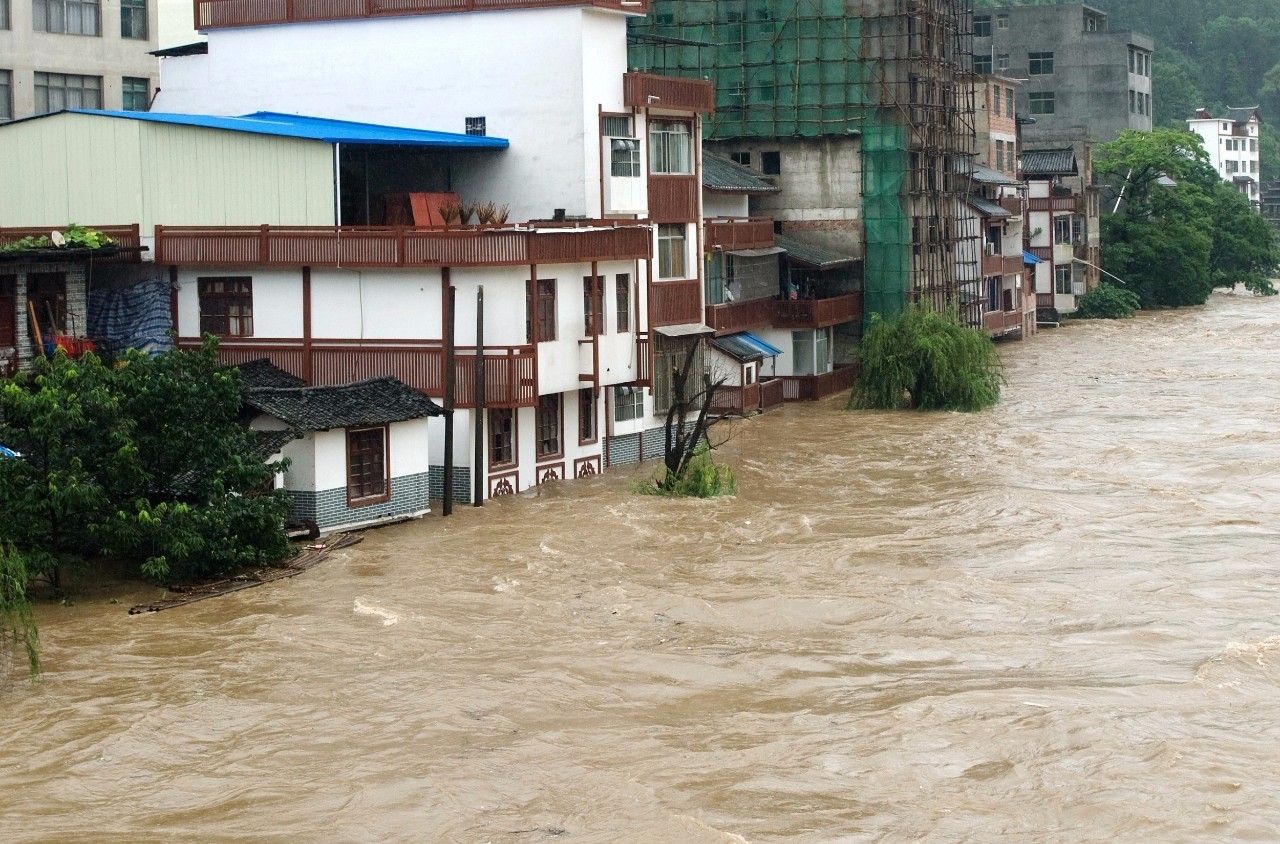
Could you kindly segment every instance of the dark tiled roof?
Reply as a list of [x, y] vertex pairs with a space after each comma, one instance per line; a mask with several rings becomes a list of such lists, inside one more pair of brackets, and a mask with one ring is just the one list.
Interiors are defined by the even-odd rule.
[[750, 170], [725, 157], [704, 151], [703, 158], [702, 178], [703, 188], [714, 191], [744, 193], [776, 193], [781, 189], [766, 181]]
[[794, 235], [776, 234], [775, 243], [786, 250], [788, 261], [813, 269], [826, 270], [850, 265], [859, 262], [857, 258], [841, 252], [800, 239]]
[[969, 204], [985, 217], [1002, 218], [1006, 218], [1011, 216], [1010, 212], [1001, 206], [984, 198], [971, 196], [968, 200]]
[[980, 164], [964, 159], [959, 159], [955, 170], [964, 175], [970, 176], [973, 180], [983, 184], [990, 184], [1015, 186], [1021, 184], [1016, 178]]
[[1262, 117], [1258, 113], [1258, 106], [1249, 107], [1228, 108], [1226, 116], [1226, 119], [1234, 123], [1241, 124], [1247, 123], [1251, 118], [1257, 115], [1260, 122]]
[[279, 452], [289, 442], [300, 437], [297, 432], [290, 430], [254, 430], [249, 432], [250, 441], [254, 453], [264, 460]]
[[1057, 149], [1024, 150], [1019, 153], [1020, 168], [1025, 177], [1065, 175], [1076, 175], [1078, 171], [1076, 159], [1072, 147]]
[[275, 366], [269, 359], [264, 357], [249, 361], [238, 366], [240, 373], [243, 388], [273, 387], [301, 387], [305, 385], [304, 380]]
[[424, 395], [391, 377], [382, 377], [339, 386], [281, 388], [277, 387], [248, 388], [244, 392], [244, 403], [261, 412], [270, 414], [298, 430], [320, 430], [381, 424], [442, 415], [442, 408]]

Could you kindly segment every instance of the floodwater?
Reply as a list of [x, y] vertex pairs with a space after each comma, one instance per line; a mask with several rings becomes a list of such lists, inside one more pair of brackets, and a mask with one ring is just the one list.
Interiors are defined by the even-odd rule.
[[16, 674], [0, 688], [0, 841], [711, 842], [1009, 841], [1020, 842], [1277, 841], [1280, 824], [1280, 300], [1216, 295], [1206, 307], [1112, 323], [1074, 325], [1003, 347], [1009, 383], [1000, 407], [980, 415], [846, 413], [837, 399], [738, 423], [721, 455], [737, 469], [743, 493], [721, 501], [669, 501], [629, 494], [627, 483], [649, 465], [381, 530], [298, 578], [152, 615], [128, 617], [126, 606], [155, 594], [118, 584], [81, 596], [72, 607], [42, 606], [46, 677], [33, 688]]

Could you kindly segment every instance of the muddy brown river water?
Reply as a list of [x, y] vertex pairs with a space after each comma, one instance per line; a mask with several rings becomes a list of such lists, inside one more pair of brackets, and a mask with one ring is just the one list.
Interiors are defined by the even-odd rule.
[[301, 577], [152, 615], [128, 617], [126, 606], [151, 595], [126, 586], [82, 596], [73, 607], [41, 606], [46, 675], [34, 688], [14, 674], [0, 687], [0, 841], [196, 841], [449, 842], [1278, 841], [1280, 828], [1280, 300], [1215, 295], [1207, 307], [1112, 324], [1078, 324], [1003, 347], [1009, 380], [1001, 406], [982, 415], [846, 413], [838, 400], [792, 407], [738, 425], [722, 456], [737, 468], [743, 493], [721, 501], [668, 501], [629, 494], [630, 469], [375, 532]]

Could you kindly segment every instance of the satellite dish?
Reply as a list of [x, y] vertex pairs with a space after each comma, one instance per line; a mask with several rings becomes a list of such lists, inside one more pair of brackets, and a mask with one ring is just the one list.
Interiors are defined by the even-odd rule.
[[65, 236], [60, 232], [55, 230], [51, 232], [50, 239], [52, 243], [55, 247], [63, 247], [65, 244]]

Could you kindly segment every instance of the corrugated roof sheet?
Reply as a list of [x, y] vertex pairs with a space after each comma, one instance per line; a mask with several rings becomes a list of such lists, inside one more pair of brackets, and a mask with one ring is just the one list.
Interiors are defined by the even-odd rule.
[[246, 405], [275, 417], [298, 430], [323, 430], [382, 424], [442, 415], [444, 410], [429, 398], [392, 377], [383, 377], [337, 386], [305, 387], [263, 387], [244, 389], [243, 400]]
[[1024, 265], [1033, 265], [1043, 263], [1043, 261], [1031, 252], [1023, 250], [1023, 257]]
[[960, 159], [955, 169], [959, 173], [970, 176], [973, 180], [983, 184], [1003, 185], [1014, 186], [1021, 184], [1017, 179], [1001, 172], [966, 159]]
[[741, 193], [775, 193], [781, 191], [778, 187], [769, 183], [750, 170], [726, 157], [704, 151], [703, 158], [702, 181], [704, 188], [714, 191]]
[[968, 202], [975, 209], [984, 217], [1007, 218], [1012, 216], [1008, 210], [999, 205], [981, 197], [969, 197]]
[[1076, 175], [1078, 171], [1076, 159], [1072, 149], [1069, 147], [1060, 149], [1022, 150], [1019, 155], [1020, 168], [1024, 177], [1066, 175]]
[[741, 332], [711, 339], [711, 344], [742, 362], [747, 362], [760, 360], [766, 357], [773, 357], [783, 354], [780, 350], [757, 337], [746, 332]]
[[[210, 115], [78, 109], [68, 109], [69, 113], [268, 135], [326, 142], [371, 145], [414, 146], [462, 149], [506, 149], [510, 142], [503, 138], [470, 135], [354, 122], [270, 112], [257, 112], [239, 117]], [[62, 112], [34, 116], [25, 120], [45, 119]], [[18, 120], [7, 125], [13, 125], [26, 121]]]
[[859, 259], [835, 250], [799, 239], [794, 235], [776, 234], [775, 243], [786, 250], [788, 261], [805, 267], [822, 270], [834, 269], [857, 263]]

